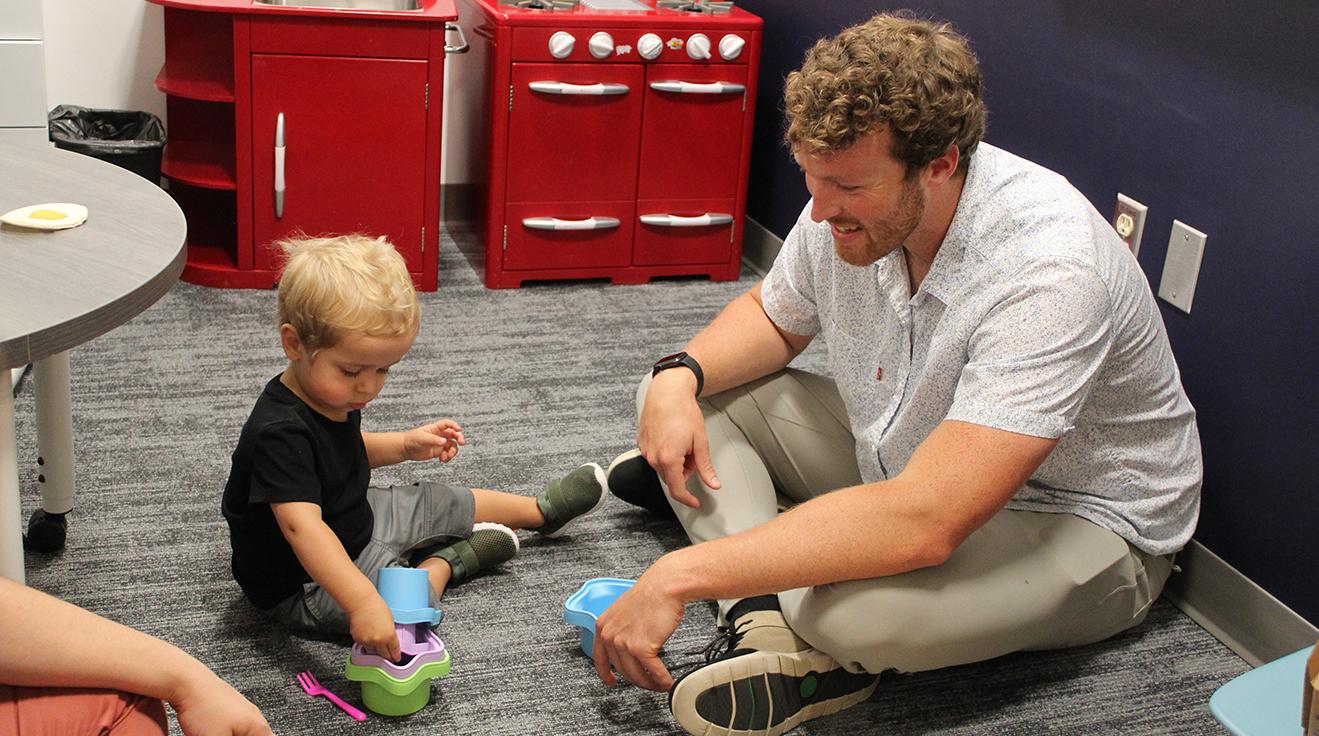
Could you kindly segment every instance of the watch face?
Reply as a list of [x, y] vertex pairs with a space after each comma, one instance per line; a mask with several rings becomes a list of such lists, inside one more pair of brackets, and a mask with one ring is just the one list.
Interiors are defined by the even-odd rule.
[[655, 369], [660, 370], [680, 365], [682, 360], [687, 355], [684, 351], [660, 358], [654, 365]]

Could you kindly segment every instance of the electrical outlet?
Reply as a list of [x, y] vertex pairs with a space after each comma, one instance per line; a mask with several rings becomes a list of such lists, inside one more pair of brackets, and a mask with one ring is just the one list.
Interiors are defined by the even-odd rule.
[[1116, 231], [1127, 245], [1133, 255], [1138, 255], [1148, 207], [1123, 194], [1118, 193], [1112, 223]]
[[1189, 314], [1203, 257], [1207, 235], [1177, 220], [1174, 220], [1162, 276], [1158, 292], [1158, 296]]

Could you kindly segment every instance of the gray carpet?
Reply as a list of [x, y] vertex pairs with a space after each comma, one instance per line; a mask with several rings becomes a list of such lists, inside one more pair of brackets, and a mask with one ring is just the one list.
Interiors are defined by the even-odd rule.
[[[654, 558], [686, 541], [679, 527], [613, 502], [558, 541], [523, 534], [523, 552], [501, 571], [454, 589], [446, 597], [441, 635], [453, 654], [452, 675], [436, 684], [431, 704], [413, 717], [353, 722], [322, 699], [310, 699], [294, 683], [295, 672], [312, 669], [328, 687], [360, 704], [357, 688], [342, 677], [347, 643], [291, 637], [252, 611], [229, 576], [227, 532], [218, 507], [234, 440], [263, 383], [283, 368], [274, 327], [274, 292], [218, 290], [180, 284], [156, 305], [126, 325], [71, 353], [78, 493], [67, 550], [55, 556], [27, 554], [29, 584], [178, 644], [212, 667], [261, 707], [279, 734], [671, 734], [665, 696], [629, 687], [604, 689], [577, 646], [575, 630], [561, 624], [562, 602], [584, 580], [599, 576], [637, 577]], [[479, 258], [466, 256], [447, 240], [440, 264], [440, 291], [423, 295], [423, 335], [363, 419], [368, 430], [405, 429], [435, 418], [453, 417], [465, 426], [469, 444], [450, 465], [412, 464], [376, 472], [377, 484], [432, 477], [526, 494], [582, 461], [607, 462], [632, 443], [634, 385], [653, 358], [678, 348], [754, 277], [720, 285], [701, 279], [664, 281], [642, 286], [569, 283], [490, 292], [481, 286]], [[797, 730], [802, 734], [1222, 734], [1206, 707], [1211, 692], [1248, 666], [1171, 605], [1159, 602], [1145, 624], [1110, 641], [1067, 652], [1021, 654], [945, 671], [886, 677], [870, 702]], [[16, 399], [24, 519], [39, 504], [31, 389]], [[714, 623], [709, 606], [693, 605], [666, 652], [671, 666], [709, 641]], [[814, 348], [798, 361], [807, 368], [823, 366], [823, 355]]]

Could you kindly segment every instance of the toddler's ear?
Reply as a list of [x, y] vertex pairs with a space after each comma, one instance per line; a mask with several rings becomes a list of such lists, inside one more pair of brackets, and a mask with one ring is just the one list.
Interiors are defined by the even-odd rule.
[[280, 326], [280, 336], [281, 346], [286, 356], [291, 361], [301, 360], [305, 355], [301, 341], [296, 331], [290, 323], [285, 323]]

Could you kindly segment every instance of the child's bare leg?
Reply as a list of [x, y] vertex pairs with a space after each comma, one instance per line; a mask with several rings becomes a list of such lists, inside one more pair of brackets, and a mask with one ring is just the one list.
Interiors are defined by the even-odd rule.
[[427, 571], [430, 585], [435, 592], [437, 598], [441, 598], [452, 576], [452, 566], [442, 558], [434, 557], [429, 557], [415, 567]]
[[472, 492], [475, 500], [475, 522], [493, 522], [514, 528], [537, 529], [545, 523], [545, 518], [538, 505], [536, 497], [524, 496], [485, 489], [473, 488]]

